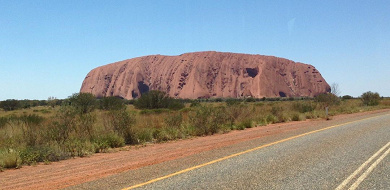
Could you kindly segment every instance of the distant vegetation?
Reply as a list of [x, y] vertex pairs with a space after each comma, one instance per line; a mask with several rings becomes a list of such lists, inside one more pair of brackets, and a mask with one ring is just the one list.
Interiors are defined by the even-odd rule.
[[164, 92], [153, 90], [149, 91], [141, 96], [134, 104], [136, 108], [141, 109], [157, 109], [164, 108], [178, 110], [184, 108], [184, 104], [181, 100], [170, 97]]
[[374, 106], [379, 105], [380, 99], [381, 99], [379, 93], [375, 93], [370, 91], [363, 93], [361, 97], [363, 104], [367, 106]]
[[329, 106], [329, 116], [344, 113], [352, 113], [386, 108], [390, 108], [390, 99], [381, 99], [378, 93], [366, 92], [359, 98], [345, 96], [340, 98], [330, 93], [320, 95], [314, 98], [266, 98], [226, 99], [220, 98], [196, 100], [179, 100], [168, 97], [165, 93], [157, 91], [150, 91], [139, 99], [130, 101], [114, 97], [109, 97], [97, 99], [90, 94], [80, 93], [74, 94], [63, 101], [52, 97], [46, 101], [28, 100], [11, 100], [1, 101], [0, 122], [0, 168], [17, 168], [24, 164], [30, 165], [40, 162], [47, 163], [78, 156], [82, 157], [99, 152], [106, 152], [113, 148], [150, 142], [160, 142], [197, 136], [209, 135], [276, 123], [321, 118], [325, 118], [324, 106]]

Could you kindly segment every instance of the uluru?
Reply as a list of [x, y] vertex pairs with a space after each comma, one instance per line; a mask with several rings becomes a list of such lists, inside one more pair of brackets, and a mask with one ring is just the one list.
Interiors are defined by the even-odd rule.
[[199, 52], [187, 53], [175, 56], [152, 55], [134, 58], [98, 67], [90, 71], [84, 79], [80, 92], [87, 93], [91, 93], [97, 97], [117, 96], [126, 99], [133, 99], [138, 98], [144, 93], [150, 90], [157, 90], [166, 92], [170, 96], [176, 98], [186, 98], [191, 99], [221, 97], [224, 98], [233, 98], [252, 97], [256, 98], [271, 97], [312, 97], [316, 95], [330, 91], [329, 85], [314, 66], [307, 64], [292, 61], [287, 59], [271, 56], [247, 54], [209, 51]]

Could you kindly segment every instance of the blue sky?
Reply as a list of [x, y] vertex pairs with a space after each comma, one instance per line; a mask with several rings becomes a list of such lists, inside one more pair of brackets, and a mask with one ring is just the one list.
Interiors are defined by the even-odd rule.
[[79, 91], [83, 80], [87, 73], [95, 67], [122, 60], [151, 54], [176, 55], [188, 52], [203, 51], [215, 51], [270, 55], [286, 58], [295, 61], [314, 65], [321, 73], [328, 83], [338, 83], [342, 95], [358, 96], [367, 91], [379, 92], [383, 96], [390, 96], [390, 1], [361, 1], [331, 0], [263, 1], [213, 1], [209, 0], [157, 1], [70, 1], [43, 1], [31, 0], [6, 1], [0, 0], [0, 100], [11, 99], [46, 99], [50, 96], [65, 98]]

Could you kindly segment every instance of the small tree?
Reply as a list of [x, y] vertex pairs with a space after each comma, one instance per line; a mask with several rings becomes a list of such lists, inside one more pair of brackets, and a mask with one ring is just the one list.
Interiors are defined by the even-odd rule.
[[320, 94], [315, 97], [315, 101], [321, 104], [325, 107], [330, 107], [328, 106], [336, 105], [340, 102], [339, 98], [335, 95], [331, 93], [322, 93], [324, 94]]
[[336, 97], [340, 96], [341, 90], [340, 92], [339, 85], [336, 83], [332, 83], [331, 88], [331, 93], [335, 95]]
[[121, 98], [117, 97], [105, 97], [100, 100], [100, 109], [107, 110], [118, 110], [125, 109], [126, 107], [123, 100]]
[[76, 93], [69, 97], [69, 99], [70, 105], [75, 107], [79, 112], [80, 114], [84, 114], [89, 113], [95, 110], [97, 103], [95, 96], [90, 93]]
[[353, 99], [353, 97], [349, 95], [344, 95], [343, 97], [342, 95], [342, 100], [344, 100]]
[[379, 93], [375, 92], [376, 93], [369, 91], [367, 92], [366, 92], [361, 95], [361, 99], [364, 105], [371, 106], [373, 106], [378, 105], [380, 101], [380, 97]]

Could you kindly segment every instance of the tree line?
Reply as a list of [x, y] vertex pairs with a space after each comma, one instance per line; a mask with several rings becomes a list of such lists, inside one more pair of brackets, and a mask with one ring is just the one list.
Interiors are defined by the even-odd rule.
[[[122, 109], [126, 104], [134, 104], [135, 107], [139, 109], [158, 109], [162, 108], [178, 110], [184, 107], [184, 103], [191, 103], [195, 104], [201, 102], [225, 102], [229, 103], [240, 102], [281, 101], [308, 100], [314, 100], [318, 102], [321, 102], [327, 105], [337, 104], [341, 100], [354, 99], [354, 97], [347, 95], [340, 97], [333, 93], [326, 93], [317, 95], [313, 98], [307, 97], [295, 97], [284, 98], [280, 97], [270, 98], [262, 97], [264, 98], [256, 98], [250, 97], [241, 99], [229, 98], [216, 98], [192, 100], [188, 99], [176, 99], [168, 96], [168, 94], [160, 91], [153, 90], [144, 94], [139, 98], [135, 100], [128, 100], [118, 97], [109, 97], [97, 98], [89, 93], [76, 93], [66, 99], [58, 99], [54, 97], [49, 97], [48, 100], [24, 100], [8, 99], [0, 102], [0, 108], [6, 111], [10, 111], [20, 109], [24, 109], [39, 106], [50, 106], [54, 108], [55, 106], [75, 104], [79, 106], [85, 112], [89, 111], [86, 109], [94, 109], [96, 108], [104, 110]], [[379, 93], [369, 91], [364, 93], [359, 97], [364, 105], [371, 106], [378, 105], [381, 99]]]

